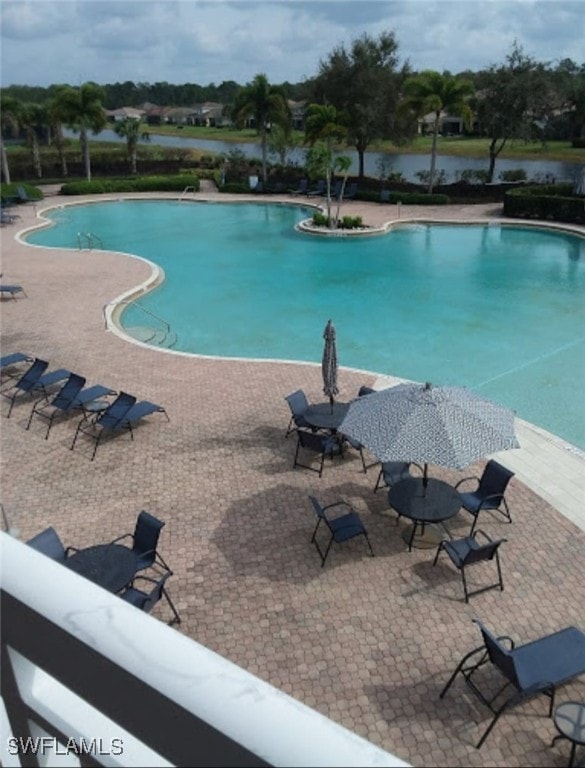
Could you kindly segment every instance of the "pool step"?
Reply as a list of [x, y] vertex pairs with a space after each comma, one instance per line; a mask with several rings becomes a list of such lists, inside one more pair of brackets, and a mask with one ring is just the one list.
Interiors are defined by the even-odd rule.
[[125, 329], [128, 334], [134, 338], [144, 343], [156, 346], [162, 346], [170, 348], [176, 343], [177, 339], [175, 332], [168, 333], [166, 330], [157, 329], [147, 326], [133, 326]]

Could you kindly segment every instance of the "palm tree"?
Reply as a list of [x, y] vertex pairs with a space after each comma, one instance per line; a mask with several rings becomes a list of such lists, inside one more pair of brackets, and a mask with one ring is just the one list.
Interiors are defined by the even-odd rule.
[[60, 159], [62, 176], [66, 177], [68, 173], [67, 161], [65, 151], [65, 146], [63, 134], [63, 124], [66, 120], [67, 108], [67, 98], [66, 94], [68, 86], [58, 85], [52, 92], [47, 104], [48, 117], [49, 122]]
[[333, 227], [331, 216], [331, 179], [334, 168], [333, 145], [340, 142], [345, 138], [347, 132], [344, 124], [344, 116], [332, 105], [310, 104], [306, 111], [305, 130], [305, 139], [313, 148], [316, 142], [321, 142], [324, 148], [323, 159], [324, 172], [326, 180], [327, 210], [328, 226]]
[[38, 132], [42, 127], [47, 125], [48, 119], [47, 109], [42, 105], [31, 103], [21, 104], [17, 117], [19, 124], [24, 130], [26, 135], [26, 143], [30, 147], [35, 174], [38, 179], [42, 178], [42, 166]]
[[236, 96], [232, 112], [233, 118], [238, 126], [242, 126], [248, 119], [253, 118], [255, 127], [261, 139], [262, 155], [262, 172], [264, 185], [267, 181], [267, 137], [272, 125], [278, 125], [288, 129], [292, 121], [290, 110], [283, 91], [279, 86], [270, 85], [265, 74], [257, 74], [252, 82], [240, 89]]
[[13, 97], [2, 95], [0, 106], [0, 117], [1, 121], [0, 140], [1, 167], [2, 175], [6, 184], [11, 184], [9, 165], [4, 140], [4, 132], [6, 128], [14, 132], [18, 131], [19, 125], [18, 116], [21, 109], [21, 102]]
[[115, 132], [120, 136], [126, 138], [127, 150], [131, 165], [131, 170], [132, 174], [137, 174], [137, 145], [140, 140], [150, 141], [150, 134], [145, 131], [141, 131], [141, 122], [139, 118], [134, 118], [128, 117], [116, 124], [114, 128]]
[[87, 82], [76, 88], [65, 86], [60, 96], [61, 106], [63, 110], [64, 120], [72, 129], [79, 131], [87, 180], [91, 181], [91, 168], [88, 135], [88, 131], [92, 130], [94, 134], [98, 133], [105, 127], [107, 122], [102, 102], [105, 97], [103, 89], [93, 82]]
[[350, 157], [346, 156], [339, 156], [335, 158], [333, 168], [334, 172], [339, 172], [343, 173], [343, 179], [337, 203], [337, 207], [335, 219], [335, 227], [339, 222], [341, 202], [344, 194], [349, 171], [352, 162]]
[[433, 131], [430, 174], [428, 192], [432, 194], [434, 183], [436, 160], [436, 148], [440, 122], [441, 112], [461, 115], [469, 125], [471, 118], [471, 111], [467, 101], [473, 93], [473, 84], [469, 81], [446, 73], [442, 74], [431, 70], [426, 70], [415, 76], [406, 79], [403, 88], [403, 101], [401, 106], [403, 110], [410, 111], [420, 117], [430, 113], [434, 113]]

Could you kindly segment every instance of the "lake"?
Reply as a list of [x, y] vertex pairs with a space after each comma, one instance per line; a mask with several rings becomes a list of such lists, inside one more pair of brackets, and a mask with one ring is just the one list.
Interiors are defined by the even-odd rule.
[[[376, 178], [380, 176], [379, 165], [382, 161], [385, 165], [385, 173], [400, 172], [408, 182], [420, 182], [415, 173], [430, 170], [430, 156], [426, 154], [413, 154], [366, 152], [364, 158], [364, 175]], [[496, 160], [495, 182], [501, 172], [514, 169], [524, 169], [529, 179], [544, 180], [545, 175], [550, 177], [550, 181], [575, 181], [580, 175], [584, 164], [556, 161], [535, 161], [512, 159]], [[168, 147], [176, 147], [188, 149], [200, 149], [213, 153], [226, 154], [236, 149], [244, 153], [246, 157], [261, 158], [261, 147], [259, 143], [240, 143], [151, 134], [151, 144]], [[488, 170], [488, 158], [474, 158], [439, 155], [437, 159], [437, 170], [443, 170], [447, 176], [447, 183], [457, 181], [457, 174], [466, 169]], [[104, 130], [94, 137], [96, 140], [119, 143], [127, 141], [112, 130]], [[287, 153], [287, 161], [303, 167], [306, 148], [297, 148]], [[340, 153], [351, 158], [352, 164], [349, 174], [358, 174], [358, 157], [355, 151], [348, 149]], [[63, 131], [66, 137], [73, 138], [79, 135], [75, 132], [67, 129]], [[268, 159], [274, 163], [278, 159], [273, 155]]]

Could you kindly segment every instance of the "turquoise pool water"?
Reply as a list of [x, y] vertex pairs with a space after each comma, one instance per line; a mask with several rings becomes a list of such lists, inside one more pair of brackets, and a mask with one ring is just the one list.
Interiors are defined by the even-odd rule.
[[[440, 225], [406, 225], [383, 236], [363, 239], [323, 238], [296, 233], [294, 224], [309, 215], [306, 208], [265, 204], [197, 204], [168, 201], [126, 201], [68, 207], [50, 212], [56, 226], [30, 235], [27, 240], [33, 244], [77, 248], [77, 232], [94, 232], [108, 249], [138, 254], [158, 263], [165, 271], [166, 281], [139, 303], [170, 323], [178, 338], [175, 350], [214, 355], [321, 361], [323, 328], [330, 317], [336, 324], [339, 364], [421, 381], [466, 386], [514, 409], [522, 417], [585, 449], [585, 239], [567, 234], [519, 227]], [[129, 307], [122, 316], [125, 327], [145, 325], [145, 314]]]

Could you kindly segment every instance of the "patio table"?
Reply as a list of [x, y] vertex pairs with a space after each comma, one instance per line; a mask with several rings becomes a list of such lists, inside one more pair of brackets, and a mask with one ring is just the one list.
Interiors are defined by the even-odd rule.
[[65, 566], [111, 592], [116, 593], [120, 591], [131, 582], [137, 570], [138, 560], [133, 551], [127, 547], [117, 544], [101, 544], [77, 551], [64, 561]]
[[328, 429], [335, 432], [343, 420], [349, 408], [349, 403], [335, 402], [332, 404], [328, 402], [326, 403], [319, 403], [311, 406], [302, 414], [306, 421], [311, 425], [321, 429]]
[[[422, 477], [404, 479], [391, 486], [388, 492], [389, 505], [401, 515], [413, 521], [413, 525], [404, 531], [403, 537], [408, 544], [410, 552], [413, 546], [420, 548], [428, 548], [436, 546], [444, 536], [437, 529], [437, 525], [441, 526], [444, 534], [449, 535], [447, 530], [442, 524], [456, 514], [462, 506], [459, 494], [452, 486], [445, 482], [434, 478], [428, 479], [426, 488]], [[421, 531], [417, 537], [417, 530], [420, 525]]]

